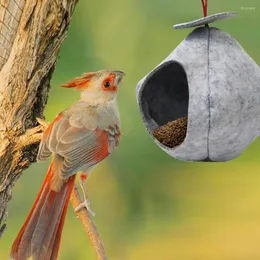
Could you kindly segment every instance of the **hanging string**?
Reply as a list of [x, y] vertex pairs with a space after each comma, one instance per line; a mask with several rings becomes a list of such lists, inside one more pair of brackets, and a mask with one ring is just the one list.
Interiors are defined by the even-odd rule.
[[202, 4], [204, 17], [208, 16], [207, 15], [208, 4], [208, 0], [201, 0]]

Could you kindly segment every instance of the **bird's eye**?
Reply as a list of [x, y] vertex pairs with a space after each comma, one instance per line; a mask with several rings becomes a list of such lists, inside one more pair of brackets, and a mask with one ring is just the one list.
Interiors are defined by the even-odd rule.
[[106, 81], [104, 84], [105, 89], [106, 88], [110, 87], [110, 82]]

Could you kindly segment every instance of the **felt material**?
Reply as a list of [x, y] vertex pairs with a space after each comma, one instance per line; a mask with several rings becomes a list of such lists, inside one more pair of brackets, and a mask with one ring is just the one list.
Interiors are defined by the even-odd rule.
[[[256, 137], [260, 131], [260, 70], [258, 66], [239, 44], [236, 40], [226, 33], [213, 27], [201, 27], [196, 29], [160, 64], [139, 82], [137, 86], [137, 96], [140, 112], [146, 128], [153, 139], [165, 152], [178, 159], [188, 161], [227, 161], [239, 156]], [[188, 115], [188, 125], [186, 137], [182, 144], [172, 149], [163, 145], [153, 137], [152, 132], [160, 126], [168, 122]]]
[[219, 13], [204, 17], [193, 21], [179, 24], [174, 25], [173, 28], [176, 29], [182, 29], [196, 27], [209, 24], [215, 22], [223, 20], [234, 17], [238, 15], [238, 13], [234, 12], [225, 12], [223, 13]]

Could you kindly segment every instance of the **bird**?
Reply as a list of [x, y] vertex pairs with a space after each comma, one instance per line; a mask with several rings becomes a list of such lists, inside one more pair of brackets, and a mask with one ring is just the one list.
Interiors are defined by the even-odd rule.
[[75, 210], [78, 211], [85, 207], [90, 210], [89, 203], [86, 196], [85, 182], [93, 168], [109, 155], [114, 149], [118, 147], [120, 139], [120, 119], [117, 101], [117, 97], [119, 86], [126, 73], [116, 70], [101, 70], [99, 71], [86, 73], [61, 86], [65, 88], [73, 88], [81, 92], [79, 101], [57, 115], [53, 122], [49, 124], [40, 143], [37, 157], [37, 161], [41, 162], [45, 161], [52, 156], [52, 160], [40, 190], [32, 207], [11, 248], [10, 259], [17, 260], [25, 260], [29, 258], [35, 260], [53, 260], [57, 259], [65, 218], [71, 193], [75, 183], [76, 173], [80, 174], [79, 180], [85, 199]]

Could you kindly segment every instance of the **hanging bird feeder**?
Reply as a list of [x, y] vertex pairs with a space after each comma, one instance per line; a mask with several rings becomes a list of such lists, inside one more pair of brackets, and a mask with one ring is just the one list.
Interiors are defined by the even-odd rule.
[[170, 155], [178, 159], [188, 161], [227, 161], [238, 157], [257, 136], [260, 132], [260, 70], [258, 66], [234, 38], [225, 32], [209, 25], [214, 22], [236, 16], [238, 13], [220, 13], [207, 16], [207, 4], [202, 0], [205, 17], [191, 22], [175, 25], [175, 29], [198, 27], [190, 33], [186, 39], [164, 60], [137, 84], [137, 96], [140, 112], [146, 128], [157, 145]]

